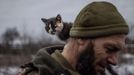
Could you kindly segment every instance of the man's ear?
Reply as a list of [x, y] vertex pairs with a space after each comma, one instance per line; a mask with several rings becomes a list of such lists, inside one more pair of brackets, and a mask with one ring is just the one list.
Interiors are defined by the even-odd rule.
[[41, 18], [41, 19], [45, 24], [47, 21], [47, 19], [45, 18]]
[[61, 22], [62, 20], [61, 16], [62, 15], [58, 14], [57, 13], [56, 20]]

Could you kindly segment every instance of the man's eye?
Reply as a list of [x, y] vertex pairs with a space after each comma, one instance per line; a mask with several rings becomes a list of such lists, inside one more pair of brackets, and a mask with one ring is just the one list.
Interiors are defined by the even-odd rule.
[[105, 48], [109, 51], [114, 51], [118, 49], [115, 47], [108, 46]]
[[114, 45], [105, 45], [106, 46], [104, 46], [106, 50], [107, 48], [107, 52], [115, 52], [121, 50], [119, 48]]

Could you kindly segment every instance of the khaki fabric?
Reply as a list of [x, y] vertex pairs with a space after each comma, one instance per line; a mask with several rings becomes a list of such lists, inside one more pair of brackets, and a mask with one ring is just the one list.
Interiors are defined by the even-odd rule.
[[51, 55], [47, 52], [45, 48], [44, 48], [40, 50], [39, 50], [37, 54], [35, 56], [32, 61], [34, 65], [34, 66], [38, 68], [38, 72], [40, 72], [37, 74], [42, 75], [81, 75], [75, 70], [74, 70], [64, 57], [61, 55], [60, 51], [56, 50], [58, 51], [56, 51]]
[[57, 49], [55, 52], [55, 53], [52, 54], [52, 57], [58, 62], [66, 69], [72, 74], [70, 75], [80, 75], [68, 62], [61, 54]]

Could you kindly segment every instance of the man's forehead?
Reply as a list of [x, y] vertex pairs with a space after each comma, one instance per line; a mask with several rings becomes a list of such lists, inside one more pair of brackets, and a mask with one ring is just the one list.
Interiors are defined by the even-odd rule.
[[124, 34], [119, 34], [117, 35], [113, 35], [101, 37], [96, 38], [96, 39], [103, 40], [118, 40], [116, 39], [120, 40], [119, 39], [121, 40], [125, 40], [126, 39], [126, 35]]
[[97, 46], [111, 45], [109, 46], [113, 45], [111, 46], [117, 46], [123, 49], [124, 47], [125, 49], [125, 41], [126, 35], [114, 35], [106, 37], [96, 38], [94, 44]]
[[116, 44], [125, 45], [125, 43], [126, 35], [113, 35], [111, 36], [103, 37], [99, 38], [95, 38], [94, 40], [94, 44], [102, 46], [101, 45], [108, 43], [106, 44], [111, 44], [109, 43], [113, 44], [118, 45]]

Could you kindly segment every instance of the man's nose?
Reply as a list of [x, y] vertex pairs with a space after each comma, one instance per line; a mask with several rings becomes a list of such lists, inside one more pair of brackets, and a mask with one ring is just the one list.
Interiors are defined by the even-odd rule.
[[117, 55], [114, 54], [110, 54], [107, 58], [108, 63], [114, 65], [116, 65], [118, 63], [118, 59]]

